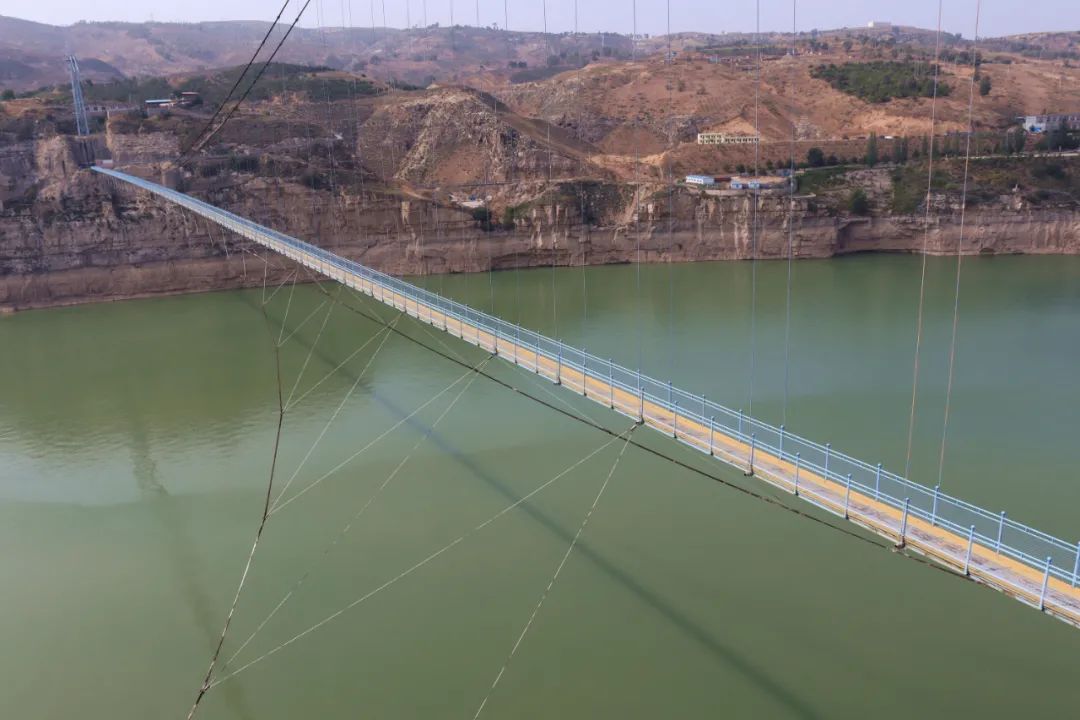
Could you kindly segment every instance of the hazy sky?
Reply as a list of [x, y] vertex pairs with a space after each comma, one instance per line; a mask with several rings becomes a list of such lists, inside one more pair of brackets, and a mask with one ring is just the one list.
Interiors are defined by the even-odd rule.
[[[182, 21], [253, 19], [273, 20], [283, 0], [147, 0], [138, 3], [133, 0], [3, 0], [0, 14], [61, 25], [81, 20]], [[505, 0], [313, 0], [301, 24], [310, 26], [347, 24], [370, 27], [373, 11], [377, 25], [382, 25], [384, 9], [387, 26], [404, 27], [407, 7], [412, 24], [421, 24], [426, 6], [427, 21], [448, 24], [452, 7], [456, 24], [476, 24], [477, 7], [481, 25], [503, 24]], [[865, 25], [871, 19], [924, 27], [935, 26], [938, 0], [797, 0], [797, 29], [828, 28]], [[1040, 0], [1030, 4], [1017, 0], [984, 0], [979, 35], [992, 36], [1024, 32], [1080, 29], [1080, 0]], [[753, 31], [755, 26], [755, 0], [670, 0], [672, 30], [727, 31]], [[574, 30], [575, 4], [578, 9], [578, 26], [581, 31], [604, 30], [627, 33], [633, 29], [633, 0], [547, 0], [547, 26], [550, 31]], [[542, 30], [544, 3], [539, 0], [507, 0], [510, 29]], [[976, 0], [944, 0], [944, 29], [973, 37]], [[638, 32], [659, 33], [665, 32], [667, 0], [636, 0]], [[761, 29], [791, 30], [792, 23], [792, 0], [761, 0]], [[304, 0], [291, 0], [285, 16], [292, 20]]]

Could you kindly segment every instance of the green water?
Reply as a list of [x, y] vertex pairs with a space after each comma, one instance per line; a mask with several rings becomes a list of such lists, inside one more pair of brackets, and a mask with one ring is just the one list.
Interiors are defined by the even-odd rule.
[[[629, 422], [496, 360], [486, 367], [520, 394], [482, 377], [469, 384], [465, 368], [401, 336], [377, 336], [378, 324], [336, 307], [321, 334], [324, 294], [306, 287], [282, 290], [261, 310], [261, 291], [233, 292], [23, 313], [0, 319], [0, 701], [6, 718], [184, 718], [205, 670], [258, 522], [278, 419], [273, 340], [280, 338], [283, 394], [304, 398], [286, 413], [275, 483], [291, 498], [369, 444], [368, 448], [270, 519], [222, 656], [228, 659], [297, 582], [302, 583], [230, 666], [265, 658], [207, 693], [199, 717], [224, 719], [313, 717], [472, 718], [507, 659], [609, 473], [598, 505], [484, 708], [483, 717], [1065, 717], [1080, 699], [1074, 678], [1080, 632], [995, 593], [895, 553], [870, 537], [839, 531], [835, 519], [785, 510], [800, 505], [645, 429], [634, 438], [689, 465], [685, 468], [631, 445], [611, 474], [622, 443], [611, 443], [551, 485], [477, 531], [476, 527], [613, 439], [527, 396], [623, 432]], [[785, 263], [758, 263], [756, 313], [749, 312], [754, 269], [749, 263], [641, 267], [630, 266], [425, 278], [424, 284], [590, 350], [737, 407], [859, 456], [901, 471], [905, 462], [920, 259], [867, 256], [794, 265], [786, 413], [784, 407]], [[944, 489], [1069, 539], [1077, 538], [1080, 275], [1079, 258], [1003, 258], [964, 260], [954, 392], [942, 479]], [[937, 483], [956, 260], [930, 260], [913, 465], [915, 480]], [[405, 318], [397, 325], [407, 336], [474, 365], [484, 354]], [[464, 535], [465, 539], [357, 605], [358, 600]], [[776, 500], [770, 503], [693, 471], [697, 468]], [[391, 318], [391, 310], [350, 298], [359, 309]], [[267, 657], [282, 644], [350, 605], [343, 613]]]

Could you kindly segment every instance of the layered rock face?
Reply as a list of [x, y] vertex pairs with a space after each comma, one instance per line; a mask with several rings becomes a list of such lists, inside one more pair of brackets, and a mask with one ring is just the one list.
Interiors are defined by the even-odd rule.
[[[125, 158], [146, 178], [175, 184], [212, 203], [392, 274], [468, 272], [524, 267], [634, 262], [638, 255], [646, 262], [786, 258], [790, 236], [794, 256], [818, 258], [860, 252], [994, 253], [1080, 254], [1080, 213], [1064, 208], [1035, 208], [1009, 198], [968, 209], [960, 246], [960, 215], [956, 207], [934, 208], [928, 224], [923, 216], [841, 217], [818, 208], [813, 198], [797, 197], [789, 213], [787, 196], [716, 195], [656, 184], [627, 184], [606, 180], [546, 184], [533, 178], [509, 183], [500, 191], [505, 210], [492, 222], [445, 195], [408, 194], [372, 186], [311, 187], [292, 177], [266, 177], [261, 173], [228, 172], [210, 182], [192, 182], [152, 164], [164, 154], [176, 154], [175, 137], [161, 134], [107, 136], [97, 152]], [[77, 141], [60, 136], [6, 145], [0, 158], [0, 249], [0, 308], [23, 308], [159, 294], [244, 287], [281, 280], [292, 268], [196, 216], [79, 167]], [[397, 164], [414, 180], [430, 177], [419, 149]], [[474, 130], [488, 142], [500, 143], [498, 128], [481, 122]], [[524, 164], [535, 164], [541, 153], [531, 145], [522, 149]], [[446, 108], [424, 109], [441, 115]]]

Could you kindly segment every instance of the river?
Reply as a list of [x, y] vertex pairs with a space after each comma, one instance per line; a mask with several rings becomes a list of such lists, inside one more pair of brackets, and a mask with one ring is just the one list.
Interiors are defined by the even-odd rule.
[[[581, 412], [621, 434], [631, 422], [496, 359], [484, 368], [520, 392], [468, 372], [485, 354], [404, 317], [393, 335], [354, 310], [391, 319], [393, 311], [342, 292], [334, 310], [315, 286], [283, 287], [264, 304], [262, 289], [25, 312], [0, 319], [0, 702], [10, 717], [100, 719], [186, 716], [213, 650], [261, 514], [278, 421], [277, 342], [286, 411], [272, 496], [286, 488], [259, 547], [215, 676], [225, 680], [206, 694], [199, 717], [232, 720], [307, 717], [472, 718], [486, 697], [482, 718], [845, 717], [1064, 717], [1080, 698], [1074, 677], [1080, 632], [997, 593], [890, 550], [884, 543], [642, 428], [633, 437], [683, 466], [576, 421]], [[786, 262], [568, 268], [420, 278], [417, 282], [697, 392], [896, 471], [905, 467], [921, 259], [897, 255], [796, 262], [792, 269], [790, 333], [786, 333]], [[952, 406], [940, 482], [947, 491], [1071, 540], [1078, 536], [1080, 257], [1007, 257], [963, 260]], [[957, 260], [929, 258], [911, 475], [937, 485]]]

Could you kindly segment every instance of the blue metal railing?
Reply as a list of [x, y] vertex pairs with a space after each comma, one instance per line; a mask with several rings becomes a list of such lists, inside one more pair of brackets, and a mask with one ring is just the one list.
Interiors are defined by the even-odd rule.
[[[1070, 543], [1007, 517], [1005, 512], [994, 513], [861, 460], [772, 425], [617, 364], [457, 302], [286, 235], [179, 192], [124, 173], [95, 167], [95, 171], [149, 191], [198, 213], [239, 234], [325, 274], [322, 264], [413, 302], [419, 319], [431, 321], [419, 308], [424, 305], [446, 317], [469, 325], [499, 341], [545, 356], [552, 363], [610, 387], [617, 388], [673, 416], [673, 423], [694, 424], [756, 448], [759, 452], [778, 458], [901, 512], [906, 517], [917, 518], [1012, 559], [1075, 587], [1080, 579], [1080, 543]], [[677, 439], [700, 451], [711, 452], [712, 447], [686, 436]], [[536, 372], [540, 370], [519, 360], [516, 355], [509, 360]], [[814, 503], [832, 512], [837, 511], [826, 504]], [[463, 339], [480, 344], [467, 334]]]

